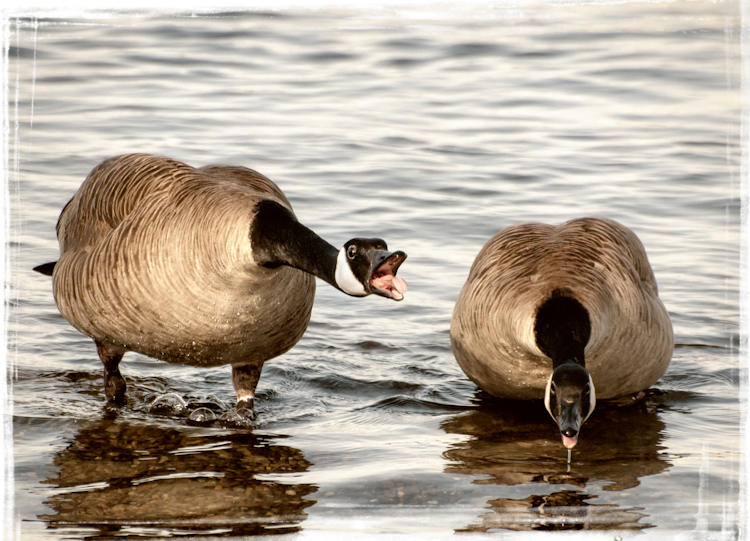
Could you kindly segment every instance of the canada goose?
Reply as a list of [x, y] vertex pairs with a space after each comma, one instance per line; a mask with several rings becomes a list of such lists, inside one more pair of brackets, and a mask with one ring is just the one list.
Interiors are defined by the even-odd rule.
[[564, 446], [570, 449], [576, 445], [581, 425], [593, 411], [597, 398], [610, 398], [639, 392], [651, 386], [667, 369], [673, 350], [673, 333], [669, 316], [658, 296], [657, 286], [643, 246], [631, 230], [612, 220], [600, 218], [580, 218], [557, 226], [535, 223], [527, 223], [510, 226], [493, 236], [479, 252], [454, 308], [450, 331], [453, 352], [462, 370], [482, 389], [495, 396], [511, 399], [543, 399], [545, 406], [559, 426]]
[[309, 321], [315, 293], [315, 275], [347, 294], [360, 297], [373, 294], [400, 301], [408, 287], [395, 273], [406, 258], [404, 251], [389, 252], [381, 239], [351, 239], [339, 251], [297, 220], [286, 197], [272, 181], [256, 171], [242, 167], [218, 165], [195, 168], [169, 158], [145, 154], [132, 154], [111, 158], [96, 166], [62, 211], [56, 226], [61, 255], [57, 262], [41, 265], [34, 270], [53, 276], [53, 293], [61, 314], [76, 328], [93, 339], [104, 366], [105, 393], [110, 402], [123, 403], [126, 385], [118, 366], [124, 353], [132, 350], [163, 361], [209, 367], [230, 364], [239, 407], [250, 409], [264, 361], [288, 351], [302, 337]]

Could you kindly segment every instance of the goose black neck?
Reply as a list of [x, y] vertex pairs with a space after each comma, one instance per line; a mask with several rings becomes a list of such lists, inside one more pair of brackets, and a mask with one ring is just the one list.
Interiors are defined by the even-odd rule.
[[535, 335], [537, 344], [544, 354], [551, 358], [553, 362], [553, 369], [567, 362], [572, 362], [585, 367], [584, 349], [590, 337], [591, 327], [588, 313], [581, 303], [571, 296], [555, 291], [551, 297], [541, 305], [537, 313], [535, 324]]
[[257, 264], [269, 268], [275, 268], [281, 265], [287, 265], [309, 273], [338, 288], [335, 281], [335, 270], [338, 250], [311, 230], [298, 222], [290, 210], [273, 200], [264, 200], [257, 204], [255, 217], [251, 226], [250, 237], [253, 255]]

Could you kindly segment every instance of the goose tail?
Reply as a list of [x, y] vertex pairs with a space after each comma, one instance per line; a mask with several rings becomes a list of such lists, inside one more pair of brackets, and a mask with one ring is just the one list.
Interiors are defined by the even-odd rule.
[[55, 267], [58, 261], [53, 261], [55, 262], [50, 262], [34, 267], [33, 270], [47, 276], [52, 276]]

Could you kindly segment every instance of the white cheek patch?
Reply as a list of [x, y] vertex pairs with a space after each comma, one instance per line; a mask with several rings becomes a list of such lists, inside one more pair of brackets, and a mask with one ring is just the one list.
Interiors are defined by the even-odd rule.
[[596, 401], [595, 389], [594, 385], [593, 380], [589, 374], [590, 396], [590, 408], [586, 417], [582, 420], [581, 425], [587, 419], [588, 419], [595, 409]]
[[350, 295], [357, 296], [365, 296], [368, 294], [363, 285], [354, 275], [348, 263], [348, 259], [346, 254], [346, 250], [343, 247], [338, 253], [334, 277], [339, 288], [344, 292]]
[[544, 403], [545, 407], [556, 422], [557, 420], [551, 410], [550, 401], [550, 396], [552, 381], [552, 375], [550, 375], [546, 386], [544, 398]]

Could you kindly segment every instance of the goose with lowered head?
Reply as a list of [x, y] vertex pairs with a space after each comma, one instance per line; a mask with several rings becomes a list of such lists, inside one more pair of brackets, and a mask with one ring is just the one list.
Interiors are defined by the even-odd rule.
[[658, 295], [657, 285], [642, 243], [631, 230], [613, 220], [601, 218], [580, 218], [555, 226], [538, 223], [517, 224], [504, 229], [491, 238], [478, 253], [454, 308], [450, 331], [453, 352], [462, 370], [483, 390], [495, 396], [510, 399], [541, 399], [558, 426], [565, 446], [570, 449], [576, 445], [581, 426], [594, 410], [597, 398], [603, 399], [636, 393], [652, 386], [665, 371], [671, 359], [674, 343], [670, 318]]

